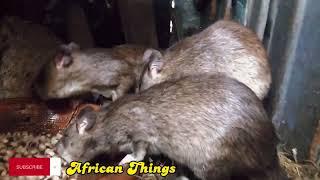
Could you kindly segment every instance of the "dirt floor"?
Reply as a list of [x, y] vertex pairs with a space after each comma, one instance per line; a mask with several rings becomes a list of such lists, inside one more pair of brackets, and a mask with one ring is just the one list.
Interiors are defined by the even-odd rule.
[[[61, 136], [60, 134], [54, 136], [50, 135], [38, 135], [36, 136], [26, 132], [21, 132], [15, 133], [0, 134], [0, 180], [23, 179], [29, 180], [44, 179], [53, 179], [51, 180], [60, 179], [66, 179], [92, 180], [96, 179], [103, 180], [112, 180], [110, 179], [119, 180], [130, 180], [139, 179], [150, 180], [165, 179], [152, 175], [145, 175], [142, 177], [115, 176], [109, 177], [87, 176], [77, 177], [79, 178], [72, 177], [68, 177], [65, 173], [66, 163], [63, 164], [63, 172], [61, 177], [34, 177], [18, 178], [8, 177], [8, 159], [12, 157], [54, 157], [55, 155], [52, 149], [57, 142]], [[281, 165], [287, 173], [289, 177], [295, 180], [302, 179], [310, 180], [313, 179], [315, 180], [320, 178], [319, 166], [312, 162], [307, 161], [300, 163], [296, 163], [291, 155], [281, 152], [279, 154]]]

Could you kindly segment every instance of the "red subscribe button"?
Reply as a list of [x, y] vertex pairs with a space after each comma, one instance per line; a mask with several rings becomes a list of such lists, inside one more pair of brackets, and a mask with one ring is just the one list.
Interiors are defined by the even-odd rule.
[[50, 176], [54, 175], [59, 176], [61, 175], [61, 159], [57, 158], [13, 158], [9, 159], [9, 175], [12, 176]]

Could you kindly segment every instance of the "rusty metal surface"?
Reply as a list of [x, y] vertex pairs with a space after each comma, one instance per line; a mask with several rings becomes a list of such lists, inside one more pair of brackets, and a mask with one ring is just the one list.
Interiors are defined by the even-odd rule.
[[48, 117], [46, 113], [47, 111], [45, 104], [37, 102], [31, 99], [20, 98], [18, 99], [5, 99], [0, 101], [0, 132], [9, 132], [22, 131], [24, 130], [32, 132], [39, 130], [43, 130], [47, 129], [52, 128], [49, 124], [42, 123], [44, 119]]
[[287, 149], [291, 149], [296, 148], [299, 161], [303, 160], [308, 158], [312, 141], [320, 115], [320, 70], [319, 55], [320, 57], [319, 44], [320, 38], [318, 26], [319, 24], [320, 12], [318, 8], [320, 5], [320, 1], [316, 0], [304, 1], [295, 0], [289, 1], [274, 0], [271, 8], [269, 21], [270, 31], [270, 39], [267, 38], [268, 53], [272, 69], [272, 77], [273, 81], [270, 93], [270, 100], [268, 108], [272, 120], [276, 127], [281, 139], [285, 144]]
[[61, 130], [66, 128], [70, 122], [73, 116], [74, 116], [83, 108], [87, 106], [92, 106], [95, 110], [99, 111], [99, 106], [91, 104], [80, 104], [74, 107], [69, 101], [65, 101], [51, 102], [46, 103], [32, 99], [24, 98], [13, 98], [11, 99], [4, 99], [0, 101], [0, 133], [13, 132], [21, 131], [25, 131], [37, 134], [47, 133], [54, 134], [58, 133]]

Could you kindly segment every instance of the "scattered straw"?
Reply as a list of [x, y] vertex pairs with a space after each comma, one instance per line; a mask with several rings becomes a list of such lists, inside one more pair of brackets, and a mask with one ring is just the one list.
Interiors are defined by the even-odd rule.
[[[279, 152], [278, 154], [280, 161], [280, 163], [282, 167], [286, 172], [289, 178], [291, 178], [295, 180], [301, 179], [312, 180], [320, 180], [320, 169], [315, 163], [308, 161], [306, 161], [302, 163], [297, 163], [293, 160], [292, 159], [294, 159], [289, 153]], [[293, 158], [291, 159], [290, 159], [291, 157]]]

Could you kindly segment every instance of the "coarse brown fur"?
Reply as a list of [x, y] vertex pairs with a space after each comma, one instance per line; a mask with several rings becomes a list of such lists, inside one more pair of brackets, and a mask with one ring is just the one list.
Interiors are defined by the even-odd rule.
[[[87, 161], [100, 152], [112, 153], [114, 149], [126, 153], [137, 152], [140, 145], [145, 143], [148, 154], [163, 154], [173, 160], [190, 168], [196, 176], [202, 179], [227, 179], [234, 175], [242, 175], [267, 177], [268, 171], [278, 174], [279, 169], [276, 148], [278, 141], [272, 122], [268, 118], [260, 100], [247, 86], [227, 76], [217, 75], [211, 76], [201, 75], [199, 76], [186, 77], [176, 81], [168, 81], [154, 86], [147, 90], [135, 95], [127, 95], [119, 99], [109, 106], [109, 108], [98, 113], [88, 109], [74, 120], [72, 125], [67, 129], [62, 141], [57, 146], [57, 152], [69, 161], [76, 160]], [[76, 129], [82, 121], [86, 121], [86, 131], [82, 134]]]
[[2, 17], [0, 20], [0, 89], [0, 98], [32, 98], [32, 83], [37, 77], [43, 65], [50, 59], [54, 57], [57, 47], [61, 42], [61, 40], [47, 28], [43, 26], [29, 22], [17, 17]]
[[[262, 44], [254, 32], [236, 22], [222, 20], [215, 23], [199, 33], [187, 38], [177, 43], [168, 49], [161, 55], [154, 50], [154, 55], [149, 57], [153, 57], [158, 64], [154, 65], [152, 60], [150, 60], [150, 64], [146, 71], [141, 79], [141, 90], [146, 89], [157, 83], [172, 79], [178, 79], [183, 76], [200, 74], [204, 73], [215, 74], [217, 73], [226, 75], [234, 78], [243, 83], [253, 90], [260, 99], [264, 98], [268, 92], [271, 82], [271, 72], [266, 52]], [[152, 68], [156, 69], [154, 73], [150, 72]]]
[[38, 93], [43, 99], [64, 98], [80, 95], [87, 93], [94, 93], [99, 94], [107, 98], [114, 96], [114, 100], [120, 97], [124, 94], [128, 92], [131, 88], [136, 86], [137, 79], [139, 79], [141, 73], [144, 65], [142, 61], [142, 55], [146, 48], [142, 46], [130, 44], [123, 44], [110, 49], [104, 48], [79, 49], [67, 47], [69, 52], [64, 52], [62, 58], [68, 59], [72, 61], [70, 65], [61, 68], [57, 68], [57, 62], [52, 60], [47, 64], [39, 78], [35, 83]]

